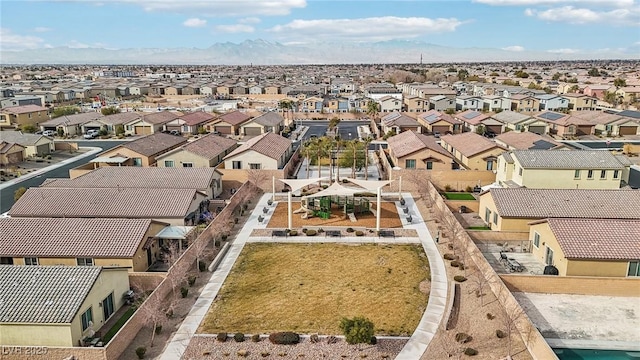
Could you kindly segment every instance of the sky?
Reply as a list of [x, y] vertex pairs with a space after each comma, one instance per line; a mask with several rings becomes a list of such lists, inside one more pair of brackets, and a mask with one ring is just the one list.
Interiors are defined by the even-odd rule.
[[342, 43], [411, 40], [460, 48], [492, 48], [513, 51], [539, 51], [562, 54], [621, 52], [640, 55], [640, 0], [479, 0], [411, 1], [265, 0], [107, 0], [103, 1], [81, 0], [0, 0], [0, 52], [54, 47], [123, 49], [130, 48], [174, 48], [183, 47], [206, 48], [216, 43], [261, 39], [284, 44], [311, 44], [315, 42], [337, 42]]

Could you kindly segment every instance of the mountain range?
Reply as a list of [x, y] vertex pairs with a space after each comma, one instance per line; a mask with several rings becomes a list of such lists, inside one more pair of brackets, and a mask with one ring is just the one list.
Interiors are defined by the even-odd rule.
[[230, 65], [337, 64], [382, 63], [423, 63], [466, 62], [565, 60], [625, 59], [636, 58], [631, 54], [619, 51], [588, 53], [577, 52], [561, 53], [538, 51], [513, 51], [490, 48], [461, 48], [437, 45], [419, 41], [394, 40], [381, 42], [359, 43], [329, 43], [285, 44], [258, 39], [244, 41], [240, 43], [216, 43], [207, 48], [138, 48], [120, 49], [59, 47], [34, 49], [18, 51], [3, 51], [0, 60], [2, 64], [157, 64]]

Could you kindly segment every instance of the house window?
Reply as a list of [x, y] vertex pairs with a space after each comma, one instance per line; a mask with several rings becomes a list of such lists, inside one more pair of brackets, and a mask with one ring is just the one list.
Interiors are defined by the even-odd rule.
[[433, 162], [431, 161], [427, 161], [426, 164], [426, 169], [428, 170], [432, 170], [433, 168]]
[[415, 169], [416, 165], [416, 163], [415, 159], [407, 159], [405, 162], [405, 168], [410, 169]]
[[498, 216], [497, 212], [495, 213], [493, 213], [493, 222], [496, 226], [498, 222]]
[[519, 171], [517, 172], [519, 172], [519, 176], [522, 176], [523, 174], [523, 168], [521, 167], [519, 167]]
[[115, 312], [114, 305], [113, 297], [113, 293], [111, 293], [102, 301], [103, 317], [104, 321], [105, 321], [110, 318], [113, 313]]
[[133, 166], [141, 167], [142, 165], [142, 159], [140, 158], [134, 158], [132, 159], [133, 161]]
[[614, 179], [618, 179], [619, 177], [619, 170], [614, 170], [613, 177]]
[[94, 262], [92, 258], [77, 258], [77, 265], [80, 266], [93, 266], [94, 264]]
[[81, 320], [82, 330], [83, 332], [89, 328], [91, 322], [92, 324], [93, 322], [93, 318], [92, 309], [91, 307], [85, 311], [81, 316]]
[[172, 160], [165, 160], [164, 162], [164, 166], [167, 167], [174, 167], [174, 161]]
[[533, 245], [537, 248], [539, 248], [540, 244], [540, 234], [536, 232], [534, 232], [534, 234]]
[[233, 161], [232, 164], [232, 168], [235, 169], [242, 169], [242, 165], [241, 161]]
[[637, 261], [630, 261], [629, 263], [627, 276], [631, 276], [636, 277], [640, 276], [640, 260], [635, 260]]
[[588, 173], [587, 178], [589, 179], [593, 179], [593, 170], [588, 170]]
[[485, 221], [488, 225], [490, 223], [491, 217], [492, 212], [491, 211], [488, 207], [485, 211]]
[[39, 265], [38, 262], [38, 258], [34, 257], [25, 257], [24, 260], [25, 265], [32, 265], [36, 266]]
[[580, 179], [580, 172], [582, 171], [578, 170], [575, 170], [574, 173], [574, 179]]
[[522, 125], [516, 125], [515, 128], [516, 131], [521, 131], [522, 127]]
[[189, 162], [184, 162], [182, 165], [183, 168], [191, 168], [193, 167], [193, 163]]
[[493, 160], [489, 160], [487, 161], [486, 170], [493, 170], [494, 165], [494, 161]]
[[127, 131], [131, 131], [133, 130], [133, 126], [131, 125], [127, 125], [126, 128]]
[[259, 170], [261, 169], [261, 164], [259, 163], [249, 163], [249, 167], [250, 169]]
[[606, 170], [601, 170], [600, 175], [600, 179], [606, 179], [606, 172], [607, 174]]

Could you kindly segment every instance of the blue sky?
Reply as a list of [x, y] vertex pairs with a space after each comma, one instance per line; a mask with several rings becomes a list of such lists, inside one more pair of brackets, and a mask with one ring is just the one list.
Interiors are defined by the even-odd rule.
[[493, 48], [520, 51], [526, 50], [564, 53], [604, 53], [611, 51], [640, 54], [640, 0], [481, 0], [425, 1], [251, 0], [116, 0], [94, 1], [68, 0], [62, 1], [0, 0], [1, 23], [0, 49], [6, 51], [63, 46], [73, 47], [142, 48], [208, 47], [217, 42], [241, 42], [248, 39], [261, 39], [289, 44], [321, 42], [362, 42], [396, 40], [417, 40], [444, 46]]

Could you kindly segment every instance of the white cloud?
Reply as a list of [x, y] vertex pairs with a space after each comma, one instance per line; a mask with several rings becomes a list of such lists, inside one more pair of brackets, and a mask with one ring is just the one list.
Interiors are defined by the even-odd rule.
[[246, 17], [248, 18], [239, 19], [238, 22], [244, 24], [256, 24], [261, 22], [261, 20], [259, 18], [255, 17]]
[[39, 33], [40, 33], [52, 31], [54, 29], [47, 27], [36, 27], [32, 30]]
[[66, 44], [67, 47], [72, 48], [78, 49], [83, 48], [90, 48], [91, 46], [87, 44], [79, 42], [80, 41], [74, 40], [72, 40]]
[[580, 50], [576, 49], [566, 48], [562, 48], [560, 49], [554, 49], [548, 50], [546, 51], [550, 53], [563, 54], [574, 54], [580, 52]]
[[255, 29], [252, 26], [243, 24], [234, 24], [230, 25], [219, 25], [215, 27], [217, 31], [228, 33], [249, 33], [254, 32]]
[[564, 22], [575, 24], [598, 23], [610, 23], [616, 25], [627, 25], [640, 26], [640, 7], [627, 8], [623, 9], [615, 9], [608, 11], [596, 11], [584, 8], [576, 8], [572, 6], [565, 6], [558, 8], [553, 8], [542, 11], [531, 9], [526, 9], [525, 14], [529, 16], [534, 16], [539, 19], [547, 21]]
[[41, 38], [33, 36], [23, 35], [14, 34], [10, 29], [6, 28], [0, 28], [0, 49], [6, 51], [6, 50], [11, 51], [29, 49], [33, 49], [42, 46], [44, 40]]
[[628, 7], [634, 5], [635, 0], [473, 0], [473, 2], [496, 6], [537, 6], [566, 4], [575, 3], [595, 5], [614, 7]]
[[196, 18], [191, 18], [184, 21], [183, 24], [186, 27], [202, 27], [206, 26], [207, 22], [207, 21], [202, 19]]
[[147, 11], [163, 11], [187, 14], [197, 14], [201, 16], [219, 17], [236, 16], [265, 15], [269, 16], [290, 14], [292, 10], [306, 7], [306, 0], [201, 0], [187, 1], [165, 0], [113, 0], [122, 3], [137, 4], [141, 6]]
[[293, 36], [302, 38], [310, 36], [323, 40], [333, 40], [382, 41], [394, 39], [401, 39], [414, 38], [429, 33], [454, 32], [463, 22], [455, 18], [440, 18], [434, 19], [419, 17], [412, 17], [404, 18], [389, 16], [385, 17], [378, 17], [354, 19], [327, 19], [305, 20], [295, 20], [287, 24], [276, 26], [268, 30], [288, 38]]
[[502, 50], [517, 52], [520, 52], [525, 50], [525, 48], [521, 46], [517, 45], [513, 45], [515, 46], [511, 46], [503, 47]]

